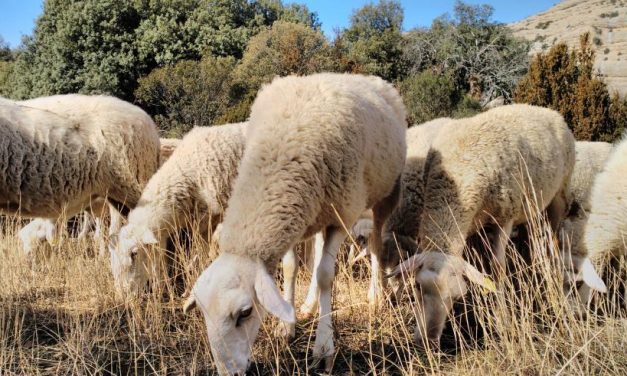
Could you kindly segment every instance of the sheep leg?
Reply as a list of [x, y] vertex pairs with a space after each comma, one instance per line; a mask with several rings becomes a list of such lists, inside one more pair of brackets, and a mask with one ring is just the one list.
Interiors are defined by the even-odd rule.
[[[295, 286], [298, 269], [298, 261], [295, 250], [291, 247], [282, 258], [282, 266], [284, 278], [283, 295], [284, 299], [294, 307], [295, 301]], [[295, 323], [288, 323], [284, 322], [279, 324], [276, 331], [276, 335], [290, 339], [295, 337]]]
[[315, 235], [314, 254], [313, 266], [312, 271], [312, 275], [307, 295], [304, 303], [300, 308], [301, 314], [306, 318], [311, 316], [317, 307], [319, 293], [319, 287], [317, 277], [317, 271], [320, 265], [324, 251], [323, 246], [325, 243], [323, 233], [320, 232]]
[[316, 337], [314, 345], [313, 355], [317, 362], [324, 359], [325, 372], [330, 372], [332, 367], [335, 350], [333, 340], [332, 303], [332, 291], [335, 274], [335, 266], [336, 256], [341, 244], [347, 236], [341, 228], [329, 227], [324, 235], [324, 245], [321, 258], [316, 270], [318, 286], [320, 291], [319, 298], [319, 321], [316, 332]]
[[389, 260], [393, 258], [392, 255], [382, 255], [383, 249], [382, 232], [384, 224], [398, 203], [400, 196], [400, 176], [396, 181], [392, 192], [387, 197], [373, 206], [373, 230], [369, 240], [369, 247], [371, 255], [371, 277], [370, 286], [368, 294], [368, 300], [371, 307], [377, 307], [382, 297], [382, 290], [387, 286], [387, 282], [383, 277], [383, 272], [385, 268], [391, 267]]
[[508, 220], [500, 229], [497, 225], [496, 232], [492, 246], [493, 255], [496, 261], [497, 266], [495, 269], [495, 274], [498, 280], [502, 280], [505, 274], [507, 264], [506, 261], [506, 247], [513, 229], [514, 220]]

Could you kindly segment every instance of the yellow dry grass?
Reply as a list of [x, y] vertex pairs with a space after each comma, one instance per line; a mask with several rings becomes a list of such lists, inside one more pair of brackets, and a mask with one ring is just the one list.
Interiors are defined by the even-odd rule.
[[[369, 273], [365, 265], [350, 266], [340, 256], [334, 293], [334, 316], [337, 354], [333, 373], [345, 375], [412, 375], [416, 374], [471, 375], [489, 374], [552, 375], [627, 374], [627, 323], [620, 312], [589, 314], [582, 320], [573, 311], [562, 293], [560, 275], [548, 256], [556, 250], [546, 224], [537, 220], [530, 230], [532, 262], [524, 262], [511, 244], [509, 251], [515, 261], [499, 291], [489, 295], [474, 293], [459, 304], [443, 339], [442, 351], [423, 353], [411, 342], [416, 319], [408, 298], [395, 305], [386, 304], [376, 312], [369, 311], [366, 296]], [[195, 240], [190, 251], [179, 250], [174, 275], [162, 290], [154, 291], [141, 301], [126, 304], [115, 298], [107, 259], [94, 256], [94, 244], [69, 240], [31, 269], [19, 250], [15, 226], [8, 226], [4, 235], [0, 234], [0, 374], [33, 375], [146, 375], [213, 374], [212, 362], [202, 317], [196, 312], [187, 316], [182, 313], [182, 294], [190, 288], [196, 277], [215, 255], [216, 251]], [[274, 321], [268, 318], [255, 345], [255, 361], [250, 370], [252, 374], [315, 374], [311, 357], [315, 328], [315, 319], [299, 320], [296, 339], [289, 344], [273, 335]], [[310, 276], [303, 270], [299, 278], [297, 304], [302, 302]]]

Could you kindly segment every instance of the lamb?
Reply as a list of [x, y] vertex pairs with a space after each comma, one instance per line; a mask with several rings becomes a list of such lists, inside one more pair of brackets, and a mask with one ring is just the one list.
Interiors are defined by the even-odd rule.
[[381, 228], [398, 199], [401, 174], [405, 156], [405, 111], [400, 96], [393, 86], [379, 78], [357, 75], [324, 73], [303, 77], [278, 78], [261, 89], [252, 106], [249, 133], [242, 163], [225, 216], [219, 243], [221, 254], [199, 277], [184, 307], [185, 312], [197, 306], [204, 316], [211, 347], [220, 374], [243, 374], [248, 367], [252, 344], [256, 338], [263, 318], [267, 312], [287, 322], [295, 322], [294, 307], [283, 300], [272, 276], [279, 261], [297, 242], [323, 230], [323, 252], [317, 252], [315, 266], [319, 291], [319, 320], [313, 354], [318, 361], [324, 358], [327, 371], [331, 368], [334, 350], [331, 310], [331, 296], [336, 253], [346, 234], [342, 228], [350, 227], [364, 210], [372, 207], [374, 224], [372, 252], [376, 258], [381, 247]]
[[389, 276], [397, 276], [410, 271], [415, 272], [415, 282], [419, 287], [418, 310], [420, 319], [415, 332], [415, 340], [419, 346], [438, 345], [445, 321], [454, 303], [467, 292], [468, 286], [464, 277], [490, 291], [496, 287], [490, 278], [462, 258], [463, 251], [468, 237], [489, 225], [497, 229], [491, 240], [497, 275], [502, 274], [505, 269], [505, 247], [514, 225], [527, 222], [526, 197], [535, 198], [539, 210], [546, 209], [551, 224], [556, 230], [566, 214], [566, 189], [575, 163], [575, 140], [561, 115], [552, 110], [526, 105], [517, 104], [495, 108], [470, 118], [450, 121], [434, 140], [425, 162], [423, 211], [418, 234], [420, 252], [398, 266]]
[[115, 98], [105, 96], [60, 95], [17, 102], [3, 100], [0, 104], [0, 213], [55, 219], [63, 215], [70, 217], [84, 210], [95, 197], [105, 197], [124, 213], [138, 202], [143, 186], [156, 170], [159, 162], [159, 140], [155, 124], [147, 114], [136, 106]]
[[612, 149], [612, 145], [605, 142], [592, 142], [578, 141], [576, 145], [576, 161], [567, 192], [568, 213], [562, 224], [560, 235], [561, 241], [561, 252], [566, 271], [565, 286], [565, 292], [569, 291], [573, 283], [584, 283], [585, 287], [579, 288], [587, 290], [591, 287], [596, 290], [605, 291], [605, 286], [602, 280], [598, 277], [588, 256], [588, 251], [583, 241], [583, 237], [590, 210], [590, 195], [595, 177], [599, 174], [608, 158]]
[[238, 123], [219, 126], [197, 127], [188, 132], [172, 155], [149, 181], [144, 190], [137, 206], [130, 212], [127, 223], [111, 241], [111, 266], [117, 291], [122, 295], [136, 296], [143, 290], [150, 276], [158, 276], [165, 261], [163, 252], [153, 249], [153, 245], [165, 250], [167, 240], [171, 234], [182, 228], [198, 228], [209, 233], [220, 221], [231, 193], [231, 187], [237, 173], [244, 148], [244, 130], [247, 123]]
[[[595, 261], [601, 259], [605, 256], [619, 257], [627, 254], [627, 203], [625, 199], [627, 195], [627, 137], [624, 138], [615, 146], [602, 170], [594, 181], [590, 197], [590, 211], [583, 238], [584, 245], [588, 252], [588, 257]], [[589, 290], [584, 284], [580, 290], [581, 297], [584, 302], [588, 300]]]

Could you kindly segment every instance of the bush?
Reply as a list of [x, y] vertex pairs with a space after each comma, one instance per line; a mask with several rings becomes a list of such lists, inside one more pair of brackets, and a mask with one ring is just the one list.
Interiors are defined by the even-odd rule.
[[245, 51], [241, 62], [234, 71], [234, 86], [230, 94], [231, 103], [235, 106], [224, 119], [244, 120], [248, 115], [248, 110], [252, 101], [261, 85], [269, 82], [276, 76], [286, 76], [291, 74], [306, 75], [318, 72], [334, 70], [335, 66], [332, 59], [332, 51], [326, 39], [320, 32], [303, 25], [289, 22], [276, 21], [271, 28], [260, 33], [251, 39]]
[[182, 61], [174, 65], [156, 69], [147, 76], [139, 80], [139, 86], [135, 93], [138, 103], [153, 115], [158, 126], [168, 136], [178, 136], [186, 132], [193, 126], [207, 126], [217, 123], [219, 118], [223, 115], [228, 105], [228, 94], [231, 88], [232, 73], [236, 63], [236, 59], [229, 57], [208, 57], [198, 61]]
[[407, 108], [409, 117], [412, 123], [421, 123], [439, 117], [450, 116], [455, 109], [460, 96], [456, 88], [451, 73], [441, 74], [428, 70], [419, 73], [408, 77], [400, 84], [400, 90]]
[[610, 117], [610, 96], [605, 83], [593, 74], [594, 68], [594, 53], [591, 47], [589, 34], [585, 33], [580, 39], [580, 50], [572, 51], [563, 43], [554, 46], [545, 54], [538, 54], [532, 62], [528, 74], [520, 81], [515, 93], [514, 101], [552, 108], [561, 113], [578, 140], [611, 141], [617, 137], [617, 119]]

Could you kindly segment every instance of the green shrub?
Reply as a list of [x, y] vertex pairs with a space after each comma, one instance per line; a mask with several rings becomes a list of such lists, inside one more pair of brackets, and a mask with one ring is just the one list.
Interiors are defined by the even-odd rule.
[[421, 123], [438, 117], [451, 116], [455, 109], [460, 96], [455, 86], [453, 78], [450, 73], [442, 74], [427, 70], [422, 72], [408, 77], [401, 83], [400, 88], [404, 101], [408, 111], [409, 118], [412, 123]]
[[139, 80], [139, 86], [135, 93], [138, 103], [153, 115], [159, 128], [169, 136], [176, 136], [184, 133], [194, 126], [206, 126], [215, 124], [228, 107], [229, 101], [228, 94], [231, 89], [232, 79], [232, 73], [236, 63], [235, 58], [208, 57], [198, 61], [181, 61], [174, 65], [156, 69], [147, 76]]

